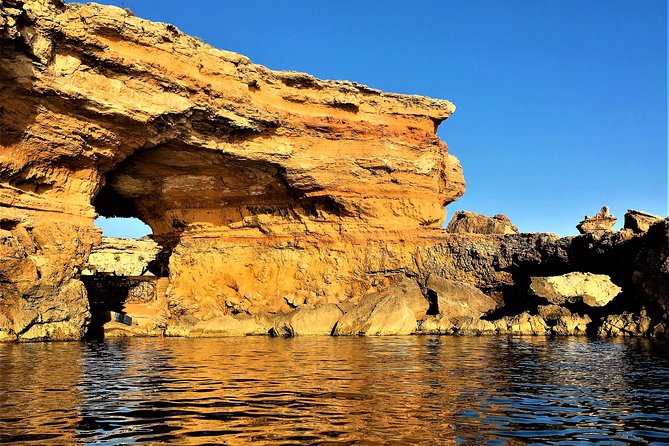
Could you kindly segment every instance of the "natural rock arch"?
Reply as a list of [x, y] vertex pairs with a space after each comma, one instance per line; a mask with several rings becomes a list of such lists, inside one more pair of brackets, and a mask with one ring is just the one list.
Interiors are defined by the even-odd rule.
[[422, 97], [390, 94], [349, 82], [319, 80], [302, 73], [276, 72], [254, 64], [242, 56], [212, 48], [168, 25], [142, 20], [117, 7], [65, 4], [58, 0], [13, 0], [0, 5], [2, 55], [0, 102], [4, 127], [0, 142], [0, 221], [5, 243], [0, 254], [0, 278], [5, 309], [0, 311], [0, 333], [26, 338], [78, 338], [87, 319], [84, 291], [77, 277], [100, 233], [92, 224], [96, 214], [138, 217], [151, 227], [155, 238], [169, 253], [170, 287], [168, 291], [174, 326], [236, 311], [251, 313], [286, 310], [285, 296], [299, 294], [315, 304], [352, 299], [374, 282], [376, 272], [393, 271], [412, 265], [411, 247], [439, 240], [446, 206], [465, 191], [460, 165], [436, 135], [436, 127], [454, 111], [452, 103]]

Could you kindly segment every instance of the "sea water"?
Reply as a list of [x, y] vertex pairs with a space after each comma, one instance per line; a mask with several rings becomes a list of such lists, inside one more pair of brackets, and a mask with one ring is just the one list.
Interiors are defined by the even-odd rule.
[[669, 344], [641, 339], [606, 341], [583, 338], [405, 336], [401, 337], [333, 337], [185, 339], [171, 338], [119, 339], [91, 342], [0, 344], [0, 442], [15, 444], [120, 444], [134, 443], [324, 445], [347, 444], [560, 444], [669, 444]]

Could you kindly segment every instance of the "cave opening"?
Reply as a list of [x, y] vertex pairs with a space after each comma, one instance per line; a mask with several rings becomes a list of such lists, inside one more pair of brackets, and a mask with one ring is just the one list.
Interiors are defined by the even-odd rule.
[[152, 232], [151, 228], [138, 218], [134, 217], [108, 217], [100, 216], [95, 219], [95, 226], [101, 229], [103, 237], [118, 238], [139, 239], [148, 238]]
[[[213, 233], [213, 238], [222, 231], [232, 231], [256, 236], [283, 230], [285, 225], [300, 221], [299, 212], [318, 213], [321, 208], [331, 212], [339, 212], [334, 203], [329, 206], [319, 197], [309, 201], [302, 201], [302, 192], [291, 187], [286, 180], [286, 172], [279, 164], [253, 156], [172, 141], [152, 147], [140, 149], [126, 157], [106, 173], [92, 202], [96, 212], [101, 216], [99, 223], [106, 235], [105, 226], [122, 225], [121, 236], [140, 235], [147, 224], [151, 232], [148, 239], [159, 246], [152, 261], [147, 264], [147, 270], [130, 273], [107, 267], [105, 272], [97, 268], [95, 278], [89, 278], [91, 311], [99, 311], [101, 316], [91, 325], [102, 324], [104, 333], [110, 325], [125, 323], [112, 318], [120, 312], [131, 316], [133, 327], [137, 316], [127, 310], [143, 311], [133, 293], [137, 281], [144, 284], [153, 280], [156, 299], [164, 298], [163, 293], [169, 283], [169, 267], [173, 250], [190, 237], [197, 237], [199, 241]], [[124, 238], [124, 243], [130, 245], [144, 241]], [[156, 279], [145, 279], [146, 274], [152, 274]], [[116, 252], [118, 256], [123, 257], [123, 252]]]
[[153, 238], [153, 229], [140, 218], [140, 212], [131, 200], [116, 193], [108, 184], [114, 173], [106, 177], [106, 183], [91, 202], [98, 214], [94, 224], [102, 231], [101, 244], [93, 248], [81, 277], [87, 291], [91, 316], [85, 335], [86, 339], [100, 339], [111, 330], [118, 332], [130, 332], [145, 319], [155, 319], [156, 302], [164, 297], [168, 283], [169, 270], [167, 266], [169, 261], [169, 255]]

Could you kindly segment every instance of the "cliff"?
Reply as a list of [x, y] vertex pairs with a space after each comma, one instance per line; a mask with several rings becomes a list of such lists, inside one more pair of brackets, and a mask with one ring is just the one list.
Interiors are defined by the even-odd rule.
[[[436, 128], [456, 110], [449, 101], [382, 92], [353, 82], [320, 80], [303, 73], [272, 71], [240, 55], [213, 48], [169, 25], [141, 20], [122, 8], [92, 4], [65, 4], [59, 0], [0, 0], [0, 340], [80, 339], [92, 323], [104, 323], [110, 313], [118, 314], [115, 324], [125, 324], [123, 314], [132, 304], [140, 325], [116, 326], [119, 333], [199, 336], [233, 334], [328, 332], [313, 321], [331, 321], [347, 314], [347, 329], [339, 326], [339, 334], [415, 332], [418, 319], [448, 315], [448, 305], [468, 305], [443, 295], [445, 289], [476, 302], [474, 320], [494, 310], [510, 332], [527, 306], [525, 295], [530, 275], [560, 274], [575, 269], [567, 254], [573, 241], [544, 234], [516, 234], [517, 229], [502, 215], [489, 222], [481, 215], [469, 226], [464, 219], [444, 233], [445, 206], [464, 194], [465, 185], [459, 162], [436, 135]], [[146, 265], [152, 275], [125, 282], [118, 275], [136, 275], [138, 271], [103, 261], [115, 257], [112, 246], [104, 244], [94, 222], [96, 215], [139, 218], [151, 227], [158, 254]], [[653, 302], [654, 285], [666, 279], [651, 268], [635, 287], [650, 286], [642, 302]], [[462, 320], [445, 325], [441, 318], [423, 332], [461, 330]], [[429, 278], [436, 275], [455, 284]], [[128, 253], [139, 249], [126, 243]]]
[[[170, 295], [179, 312], [201, 317], [227, 313], [230, 301], [250, 298], [259, 308], [276, 307], [286, 294], [302, 290], [325, 299], [345, 300], [366, 287], [365, 266], [383, 271], [383, 260], [365, 260], [387, 242], [418, 240], [438, 235], [445, 216], [444, 206], [465, 192], [460, 165], [435, 134], [437, 126], [455, 110], [449, 101], [386, 93], [350, 82], [319, 80], [303, 73], [277, 72], [251, 63], [246, 57], [213, 48], [167, 24], [148, 22], [116, 7], [42, 0], [4, 0], [0, 5], [0, 110], [2, 123], [0, 166], [0, 217], [4, 242], [0, 258], [4, 327], [25, 338], [65, 338], [79, 336], [87, 306], [77, 276], [100, 237], [92, 222], [96, 215], [138, 217], [153, 229], [153, 237], [162, 247], [163, 272], [170, 275]], [[60, 308], [64, 300], [80, 310], [77, 319], [63, 314], [45, 318], [42, 306]], [[28, 295], [33, 302], [28, 310], [17, 312]], [[59, 333], [51, 333], [50, 322], [57, 325]]]

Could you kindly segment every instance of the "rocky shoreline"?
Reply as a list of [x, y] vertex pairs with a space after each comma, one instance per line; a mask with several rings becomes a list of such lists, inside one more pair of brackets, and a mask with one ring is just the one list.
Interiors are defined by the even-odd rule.
[[[623, 231], [611, 231], [616, 219], [604, 208], [578, 225], [581, 236], [561, 238], [551, 234], [521, 233], [503, 214], [489, 217], [462, 211], [443, 230], [445, 207], [466, 192], [461, 165], [436, 134], [437, 127], [456, 110], [447, 100], [383, 92], [353, 82], [320, 80], [304, 73], [273, 71], [241, 55], [215, 49], [167, 24], [142, 20], [123, 8], [93, 4], [66, 4], [61, 0], [3, 0], [0, 9], [0, 341], [76, 340], [93, 336], [361, 335], [430, 333], [449, 334], [516, 333], [538, 335], [663, 336], [669, 313], [669, 221], [640, 211], [627, 212]], [[93, 222], [99, 216], [139, 218], [151, 228], [151, 241], [105, 240]]]
[[[208, 337], [253, 335], [292, 336], [407, 335], [411, 334], [572, 336], [579, 335], [606, 337], [635, 336], [664, 337], [668, 327], [666, 315], [667, 300], [660, 290], [667, 286], [667, 275], [654, 267], [657, 256], [666, 258], [669, 235], [669, 220], [657, 218], [643, 226], [634, 218], [638, 211], [630, 211], [626, 217], [626, 228], [620, 231], [594, 231], [575, 237], [559, 238], [553, 235], [509, 233], [507, 227], [495, 226], [500, 221], [511, 223], [498, 216], [492, 218], [470, 213], [457, 213], [443, 238], [451, 240], [451, 244], [443, 246], [440, 257], [413, 270], [387, 272], [358, 300], [313, 305], [306, 294], [283, 296], [288, 309], [271, 313], [254, 311], [249, 308], [204, 320], [182, 320], [175, 324], [170, 319], [167, 301], [163, 299], [163, 308], [154, 318], [144, 317], [129, 325], [109, 320], [104, 329], [105, 336], [167, 336]], [[120, 271], [106, 271], [111, 275], [129, 268], [138, 271], [146, 268], [135, 254], [152, 250], [151, 241], [145, 241], [148, 247], [137, 251], [127, 249], [128, 241], [108, 239], [91, 257], [103, 265], [111, 265], [107, 258], [117, 254], [117, 243], [125, 247], [130, 261], [115, 262]], [[462, 273], [475, 280], [476, 286], [462, 280]], [[140, 299], [146, 302], [156, 299], [149, 288], [151, 296]], [[97, 265], [89, 265], [99, 273], [105, 269]], [[655, 249], [662, 246], [665, 253], [658, 253]], [[461, 248], [457, 253], [452, 249], [453, 245]], [[612, 277], [625, 288], [614, 284]]]

